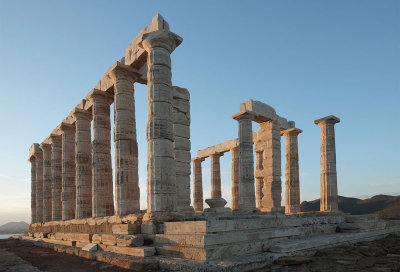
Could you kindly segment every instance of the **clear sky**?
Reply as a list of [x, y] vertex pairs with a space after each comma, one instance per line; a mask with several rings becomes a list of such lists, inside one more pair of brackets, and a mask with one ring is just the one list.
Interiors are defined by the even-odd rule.
[[[190, 89], [192, 117], [191, 134], [193, 157], [197, 150], [237, 137], [237, 122], [230, 117], [239, 110], [239, 104], [249, 99], [259, 100], [274, 107], [279, 115], [294, 121], [303, 132], [299, 137], [301, 201], [319, 198], [319, 168], [320, 128], [313, 124], [313, 120], [332, 114], [342, 119], [336, 126], [338, 189], [340, 195], [362, 197], [378, 194], [400, 194], [399, 154], [400, 78], [400, 1], [196, 1], [26, 1], [2, 0], [0, 12], [0, 113], [1, 119], [0, 142], [0, 224], [12, 220], [30, 220], [30, 164], [27, 160], [29, 147], [33, 142], [41, 143], [95, 85], [113, 63], [125, 55], [125, 49], [142, 29], [151, 22], [153, 16], [159, 11], [169, 23], [172, 31], [183, 37], [183, 42], [172, 55], [173, 84]], [[146, 198], [146, 153], [147, 89], [145, 85], [135, 84], [136, 113], [139, 148], [139, 169], [143, 209]], [[230, 201], [231, 177], [231, 156], [227, 153], [221, 159], [223, 197]], [[205, 198], [210, 197], [210, 164], [208, 158], [203, 164], [203, 179]], [[284, 156], [282, 156], [282, 180], [284, 189]]]

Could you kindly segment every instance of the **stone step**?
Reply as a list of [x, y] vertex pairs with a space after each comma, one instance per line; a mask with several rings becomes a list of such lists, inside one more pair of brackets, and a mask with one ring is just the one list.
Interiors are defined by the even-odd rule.
[[118, 246], [102, 245], [98, 245], [101, 250], [114, 253], [121, 254], [138, 257], [147, 257], [155, 255], [156, 251], [154, 247], [144, 247], [146, 246], [140, 247], [134, 247]]
[[35, 238], [28, 236], [22, 236], [21, 238], [24, 240], [40, 242], [44, 242], [54, 244], [69, 246], [75, 246], [76, 244], [76, 242], [74, 241], [68, 241], [58, 240], [46, 238]]
[[343, 223], [339, 224], [340, 233], [341, 232], [363, 232], [367, 231], [380, 230], [385, 228], [386, 226], [386, 222], [384, 221], [367, 221], [363, 222], [345, 223]]
[[346, 215], [345, 219], [347, 224], [348, 223], [365, 222], [378, 221], [378, 214], [367, 214], [365, 215]]

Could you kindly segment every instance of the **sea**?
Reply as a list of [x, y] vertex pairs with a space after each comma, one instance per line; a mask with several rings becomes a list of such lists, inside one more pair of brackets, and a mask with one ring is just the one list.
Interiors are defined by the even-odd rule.
[[22, 235], [20, 234], [0, 234], [0, 239], [6, 239], [14, 235]]

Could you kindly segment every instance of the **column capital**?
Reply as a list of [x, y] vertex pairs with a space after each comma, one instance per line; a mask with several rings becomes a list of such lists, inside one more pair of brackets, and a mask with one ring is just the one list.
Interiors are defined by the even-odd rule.
[[107, 92], [96, 89], [93, 89], [87, 94], [86, 99], [87, 100], [92, 103], [98, 102], [102, 102], [107, 104], [110, 105], [112, 104], [114, 100], [114, 96], [111, 94]]
[[220, 152], [215, 152], [209, 155], [211, 156], [208, 157], [211, 157], [209, 158], [214, 157], [218, 158], [224, 155], [224, 153]]
[[51, 144], [46, 143], [42, 143], [41, 142], [40, 147], [43, 151], [50, 151], [51, 147]]
[[40, 153], [43, 151], [40, 149], [40, 145], [37, 143], [33, 143], [35, 144], [32, 144], [29, 150], [29, 159], [27, 160], [32, 161], [33, 161], [34, 157], [35, 159], [36, 154]]
[[326, 116], [326, 117], [315, 120], [314, 122], [316, 125], [325, 124], [335, 124], [340, 122], [340, 119], [337, 117], [333, 115], [328, 115], [330, 116]]
[[175, 48], [181, 44], [183, 40], [182, 37], [181, 37], [174, 33], [167, 30], [159, 30], [148, 33], [147, 33], [142, 36], [142, 40], [139, 44], [139, 46], [148, 52], [153, 48], [158, 47], [164, 48], [165, 49], [171, 53], [173, 52]]
[[136, 69], [126, 65], [118, 61], [117, 61], [110, 67], [106, 74], [109, 77], [113, 80], [115, 84], [118, 79], [123, 79], [128, 80], [132, 82], [143, 82], [140, 80], [142, 76], [140, 72]]
[[231, 148], [230, 149], [231, 154], [232, 153], [239, 150], [239, 146], [235, 146]]
[[281, 131], [281, 135], [288, 136], [293, 135], [297, 135], [303, 132], [301, 129], [295, 128], [289, 128], [291, 129], [286, 129]]
[[71, 116], [75, 121], [80, 120], [86, 120], [91, 121], [92, 119], [92, 115], [91, 111], [88, 111], [77, 107], [76, 106], [72, 112], [71, 111]]
[[232, 114], [232, 118], [238, 121], [245, 120], [253, 120], [256, 115], [254, 112], [250, 111], [243, 111], [238, 113], [237, 113], [233, 115]]
[[55, 142], [60, 142], [62, 138], [61, 135], [55, 134], [52, 133], [48, 138], [49, 138], [49, 143], [52, 144]]
[[205, 160], [205, 158], [199, 157], [201, 158], [197, 157], [195, 158], [191, 158], [191, 161], [194, 162], [201, 162]]
[[65, 122], [63, 122], [57, 127], [61, 132], [62, 133], [68, 132], [72, 131], [71, 132], [75, 130], [75, 125]]

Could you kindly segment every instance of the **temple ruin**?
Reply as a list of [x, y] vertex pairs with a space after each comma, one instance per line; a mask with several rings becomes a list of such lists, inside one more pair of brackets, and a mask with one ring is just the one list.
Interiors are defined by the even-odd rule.
[[[400, 230], [398, 222], [379, 221], [375, 215], [354, 216], [341, 213], [338, 208], [338, 198], [334, 125], [341, 120], [333, 115], [314, 121], [321, 129], [321, 212], [301, 213], [300, 208], [300, 190], [298, 136], [302, 131], [291, 121], [279, 116], [273, 107], [259, 101], [248, 100], [239, 106], [239, 112], [231, 116], [238, 124], [237, 138], [197, 151], [197, 157], [191, 158], [190, 125], [190, 94], [187, 89], [172, 85], [171, 53], [182, 43], [182, 38], [171, 31], [167, 22], [158, 14], [127, 48], [124, 57], [111, 66], [97, 84], [53, 131], [40, 143], [33, 144], [28, 152], [31, 165], [31, 229], [21, 238], [56, 250], [129, 268], [140, 265], [169, 269], [243, 271], [254, 269], [268, 262], [268, 254], [285, 254], [306, 249], [323, 247], [377, 237]], [[136, 83], [148, 85], [147, 162], [147, 210], [141, 210], [138, 168], [138, 151], [137, 134], [146, 132], [136, 130], [134, 88]], [[227, 207], [221, 187], [220, 157], [230, 151], [232, 160], [232, 208]], [[211, 199], [204, 200], [202, 170], [202, 160], [211, 159]], [[281, 139], [283, 135], [285, 143], [285, 207], [281, 207], [282, 193], [281, 168]], [[110, 112], [112, 104], [116, 121], [111, 129]], [[115, 144], [115, 162], [111, 158], [111, 139]], [[253, 133], [253, 121], [259, 124], [259, 130]], [[215, 263], [204, 263], [211, 260]]]

